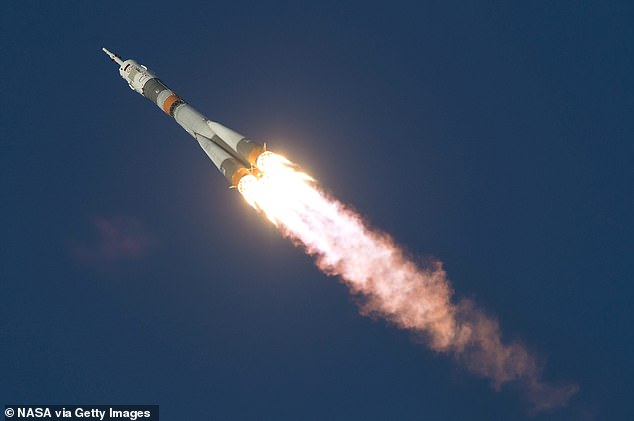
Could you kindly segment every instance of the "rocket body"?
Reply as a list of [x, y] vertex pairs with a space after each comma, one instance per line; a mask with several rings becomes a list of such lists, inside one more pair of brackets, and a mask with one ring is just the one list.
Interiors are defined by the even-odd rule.
[[115, 62], [119, 65], [120, 76], [128, 83], [129, 87], [157, 105], [161, 110], [175, 119], [177, 123], [196, 139], [210, 159], [233, 187], [237, 186], [241, 178], [252, 171], [259, 155], [265, 151], [263, 146], [224, 126], [208, 119], [187, 103], [171, 90], [146, 67], [130, 59], [124, 60], [104, 48], [103, 51]]

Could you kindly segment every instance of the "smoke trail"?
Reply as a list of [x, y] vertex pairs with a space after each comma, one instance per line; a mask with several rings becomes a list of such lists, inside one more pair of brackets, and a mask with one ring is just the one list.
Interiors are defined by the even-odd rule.
[[541, 381], [541, 369], [534, 356], [521, 343], [502, 343], [499, 324], [468, 300], [452, 302], [453, 291], [441, 264], [437, 261], [423, 269], [404, 253], [389, 235], [371, 227], [354, 211], [320, 191], [311, 182], [311, 178], [294, 170], [292, 164], [284, 158], [267, 152], [258, 166], [265, 173], [261, 179], [249, 178], [240, 186], [240, 191], [251, 205], [265, 213], [284, 235], [315, 257], [317, 266], [326, 274], [339, 276], [354, 295], [361, 298], [360, 311], [365, 315], [382, 317], [400, 328], [408, 330], [421, 337], [435, 351], [449, 353], [476, 375], [490, 379], [496, 389], [506, 384], [516, 384], [537, 411], [563, 406], [578, 389], [576, 385], [552, 385]]

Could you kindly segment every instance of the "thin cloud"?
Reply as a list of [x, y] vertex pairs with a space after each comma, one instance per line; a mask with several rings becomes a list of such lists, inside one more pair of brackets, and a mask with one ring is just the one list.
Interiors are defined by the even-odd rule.
[[124, 216], [108, 217], [96, 216], [91, 219], [89, 232], [83, 240], [74, 241], [71, 246], [71, 254], [77, 259], [85, 263], [93, 264], [113, 263], [128, 260], [141, 258], [149, 254], [155, 243], [154, 239], [145, 229], [140, 222], [133, 218]]

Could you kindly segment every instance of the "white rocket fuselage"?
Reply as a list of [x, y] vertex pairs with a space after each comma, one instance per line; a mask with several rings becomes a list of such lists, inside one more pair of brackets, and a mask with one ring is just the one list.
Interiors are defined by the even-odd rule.
[[124, 61], [118, 56], [103, 48], [104, 52], [119, 65], [119, 73], [132, 89], [145, 97], [154, 103], [167, 114], [173, 117], [191, 136], [195, 138], [214, 164], [233, 186], [237, 186], [242, 177], [251, 172], [257, 158], [264, 150], [263, 146], [220, 124], [208, 119], [184, 101], [172, 91], [146, 67], [130, 59]]

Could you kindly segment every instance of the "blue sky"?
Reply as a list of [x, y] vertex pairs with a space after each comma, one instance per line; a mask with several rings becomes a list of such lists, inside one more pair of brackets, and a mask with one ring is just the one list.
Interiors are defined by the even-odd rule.
[[283, 238], [232, 191], [193, 140], [155, 106], [127, 88], [101, 46], [145, 64], [200, 112], [292, 158], [318, 179], [327, 190], [386, 231], [415, 256], [442, 260], [459, 298], [472, 298], [499, 319], [506, 338], [524, 341], [545, 364], [544, 377], [553, 382], [575, 381], [581, 388], [568, 407], [533, 419], [627, 419], [632, 413], [632, 301], [634, 98], [633, 10], [629, 2], [517, 2], [267, 3], [159, 2], [148, 3], [13, 2], [0, 5], [3, 107], [0, 117], [0, 185], [2, 189], [0, 267], [0, 395], [6, 403], [158, 403], [164, 419], [528, 419], [527, 404], [510, 388], [497, 392], [446, 357], [433, 353], [387, 323], [362, 317], [344, 285], [316, 270], [310, 258]]

